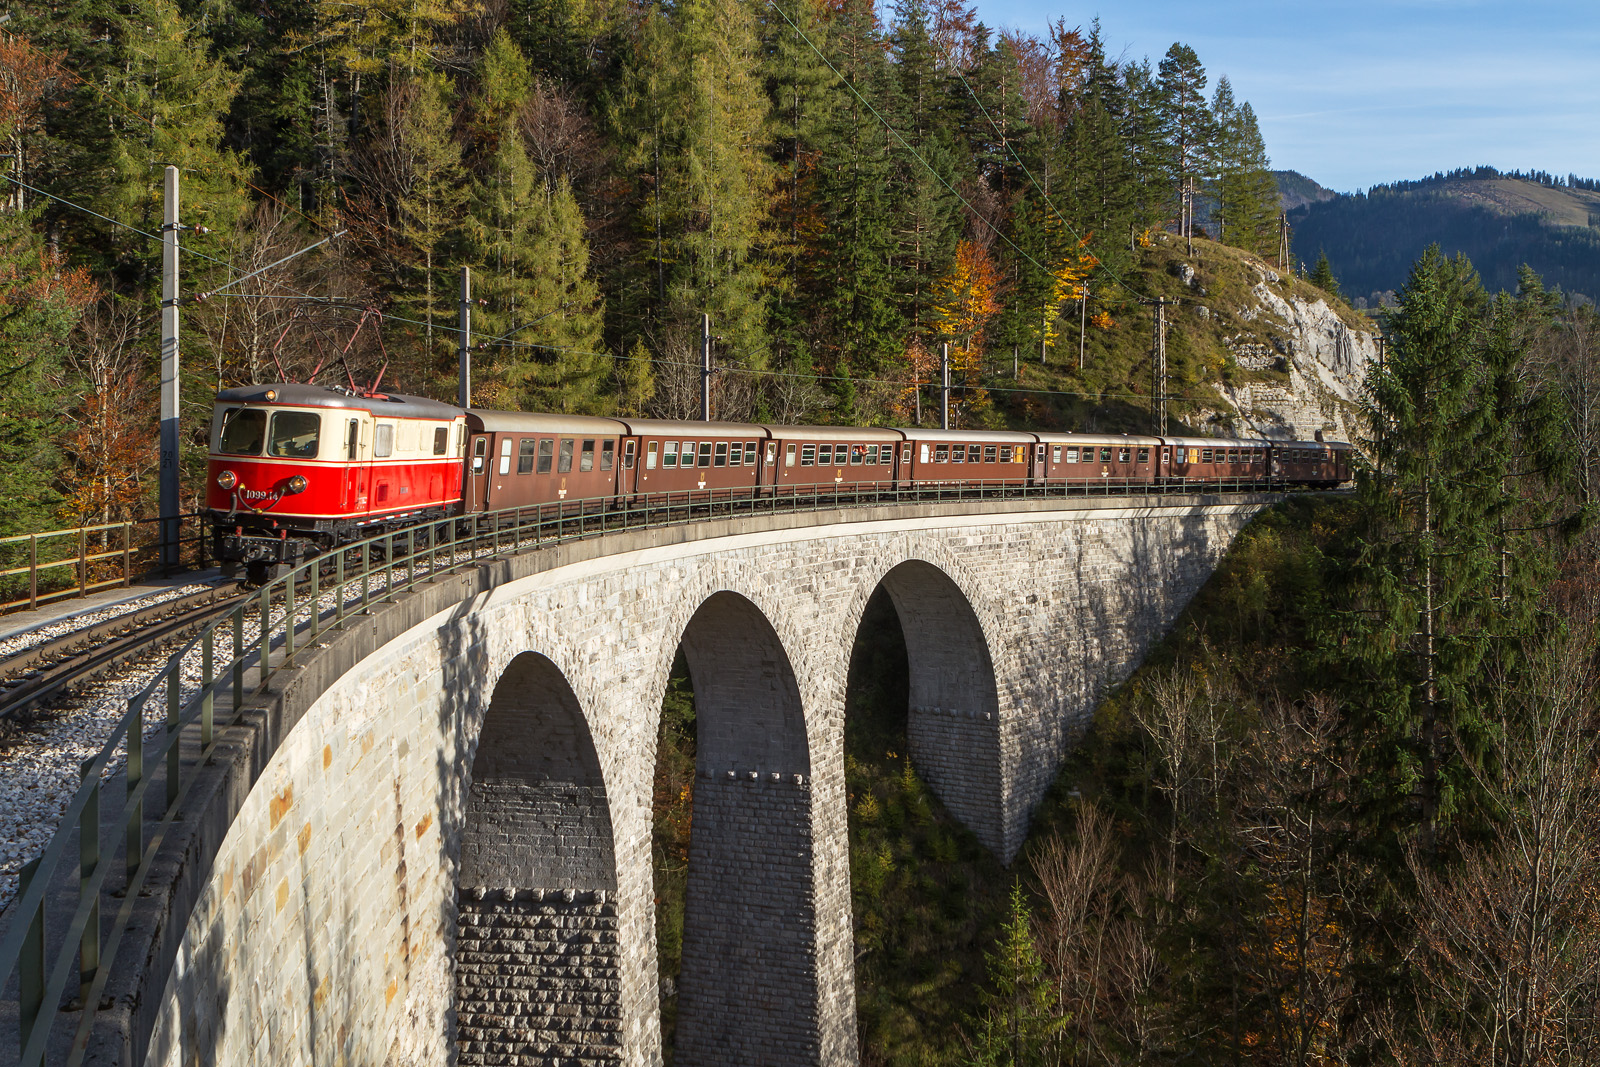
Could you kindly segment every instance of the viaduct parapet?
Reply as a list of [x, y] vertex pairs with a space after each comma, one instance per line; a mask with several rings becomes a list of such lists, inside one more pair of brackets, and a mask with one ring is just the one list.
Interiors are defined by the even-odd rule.
[[1021, 846], [1032, 814], [1103, 691], [1122, 680], [1167, 629], [1265, 498], [1135, 498], [958, 503], [756, 516], [616, 535], [528, 552], [440, 579], [344, 630], [249, 712], [174, 837], [162, 890], [142, 906], [143, 966], [112, 983], [124, 1010], [101, 1013], [90, 1060], [158, 1066], [270, 1064], [657, 1064], [661, 1062], [650, 816], [659, 712], [670, 669], [681, 646], [695, 686], [698, 758], [675, 1053], [679, 1065], [831, 1065], [857, 1062], [843, 739], [848, 661], [868, 599], [883, 586], [902, 620], [910, 663], [910, 757], [950, 810], [1007, 863]]

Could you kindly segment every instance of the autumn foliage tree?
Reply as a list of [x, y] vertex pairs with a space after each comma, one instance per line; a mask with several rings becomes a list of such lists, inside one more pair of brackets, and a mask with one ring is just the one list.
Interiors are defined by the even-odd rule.
[[953, 411], [978, 417], [989, 407], [989, 396], [982, 383], [985, 336], [989, 321], [1001, 310], [998, 294], [1001, 279], [993, 261], [986, 249], [967, 238], [957, 244], [955, 259], [949, 271], [933, 286], [931, 319], [935, 336], [950, 346], [952, 384], [959, 382], [962, 387], [960, 400], [952, 399]]

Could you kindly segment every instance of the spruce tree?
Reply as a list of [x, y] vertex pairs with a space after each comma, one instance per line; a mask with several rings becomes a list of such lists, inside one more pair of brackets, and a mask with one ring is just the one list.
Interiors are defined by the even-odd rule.
[[1252, 106], [1246, 101], [1234, 112], [1220, 151], [1217, 184], [1218, 200], [1225, 205], [1227, 222], [1226, 242], [1260, 255], [1269, 255], [1276, 247], [1281, 200]]
[[1346, 703], [1364, 775], [1356, 799], [1379, 846], [1393, 849], [1415, 830], [1425, 851], [1433, 851], [1440, 826], [1471, 817], [1475, 790], [1472, 768], [1485, 756], [1491, 726], [1484, 716], [1491, 658], [1510, 664], [1528, 627], [1544, 549], [1528, 533], [1518, 536], [1517, 555], [1526, 563], [1507, 579], [1500, 578], [1502, 523], [1518, 506], [1512, 475], [1519, 449], [1518, 411], [1537, 409], [1506, 337], [1492, 327], [1491, 303], [1466, 258], [1446, 259], [1435, 245], [1415, 265], [1391, 321], [1393, 337], [1384, 366], [1370, 368], [1368, 385], [1378, 469], [1358, 482], [1362, 519], [1322, 637], [1327, 669]]
[[1340, 295], [1338, 283], [1334, 275], [1325, 251], [1320, 251], [1319, 257], [1313, 270], [1307, 279], [1311, 284], [1336, 297]]
[[1195, 195], [1206, 166], [1206, 160], [1213, 137], [1209, 112], [1204, 95], [1207, 75], [1194, 50], [1183, 43], [1174, 43], [1160, 62], [1157, 84], [1159, 92], [1161, 129], [1170, 183], [1179, 208], [1180, 232], [1188, 242], [1191, 256], [1192, 248]]

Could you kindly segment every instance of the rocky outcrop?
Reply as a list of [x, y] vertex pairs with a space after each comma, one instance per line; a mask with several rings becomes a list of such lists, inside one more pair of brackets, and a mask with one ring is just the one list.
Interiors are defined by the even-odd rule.
[[1261, 277], [1251, 290], [1255, 305], [1237, 310], [1240, 318], [1264, 328], [1269, 344], [1245, 335], [1228, 342], [1236, 363], [1245, 370], [1286, 372], [1287, 382], [1254, 380], [1216, 386], [1235, 410], [1216, 414], [1232, 418], [1238, 433], [1283, 439], [1310, 439], [1319, 429], [1332, 439], [1352, 441], [1362, 435], [1356, 418], [1368, 365], [1378, 357], [1377, 333], [1353, 328], [1323, 298], [1308, 299], [1303, 291], [1282, 294], [1273, 287], [1282, 280], [1276, 273], [1263, 267]]

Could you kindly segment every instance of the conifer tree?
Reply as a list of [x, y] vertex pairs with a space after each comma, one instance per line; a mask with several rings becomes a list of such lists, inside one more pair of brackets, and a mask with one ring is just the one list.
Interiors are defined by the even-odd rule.
[[1192, 256], [1194, 205], [1198, 184], [1205, 171], [1206, 157], [1212, 136], [1204, 92], [1207, 80], [1206, 72], [1193, 49], [1181, 43], [1173, 43], [1159, 65], [1160, 120], [1170, 180], [1179, 208], [1180, 233], [1189, 243], [1189, 251]]
[[470, 122], [480, 151], [488, 149], [490, 157], [474, 187], [464, 229], [464, 254], [479, 273], [474, 295], [485, 302], [474, 331], [491, 346], [479, 402], [529, 410], [595, 414], [606, 406], [604, 394], [613, 361], [602, 352], [600, 300], [596, 283], [588, 275], [588, 248], [581, 213], [564, 178], [550, 184], [536, 174], [516, 123], [531, 84], [527, 64], [508, 34], [502, 29], [483, 56]]
[[1307, 280], [1313, 285], [1336, 297], [1340, 295], [1339, 287], [1326, 254], [1322, 250], [1313, 270]]
[[768, 352], [765, 248], [771, 242], [770, 209], [777, 173], [767, 152], [769, 103], [757, 75], [759, 43], [750, 10], [739, 0], [688, 0], [651, 13], [642, 28], [639, 60], [622, 95], [620, 119], [636, 133], [628, 163], [644, 186], [637, 217], [641, 240], [638, 274], [656, 283], [645, 305], [650, 327], [661, 339], [675, 331], [697, 330], [701, 313], [708, 313], [729, 357], [750, 367], [764, 366]]
[[1230, 112], [1228, 123], [1218, 123], [1215, 188], [1225, 227], [1221, 239], [1232, 245], [1263, 255], [1270, 253], [1276, 246], [1280, 198], [1252, 106], [1247, 101]]
[[1518, 411], [1537, 408], [1517, 370], [1517, 354], [1503, 333], [1492, 328], [1491, 303], [1466, 258], [1446, 259], [1435, 245], [1415, 264], [1393, 318], [1393, 341], [1382, 369], [1371, 367], [1368, 388], [1380, 472], [1362, 479], [1358, 488], [1363, 520], [1324, 640], [1329, 665], [1343, 689], [1365, 773], [1360, 803], [1378, 838], [1392, 849], [1413, 828], [1428, 853], [1436, 846], [1438, 827], [1471, 815], [1474, 788], [1471, 767], [1484, 756], [1490, 731], [1483, 698], [1492, 656], [1504, 666], [1515, 661], [1517, 642], [1528, 630], [1543, 552], [1534, 536], [1520, 535], [1517, 553], [1526, 564], [1505, 581], [1500, 578], [1500, 523], [1518, 506], [1511, 476], [1519, 449]]

